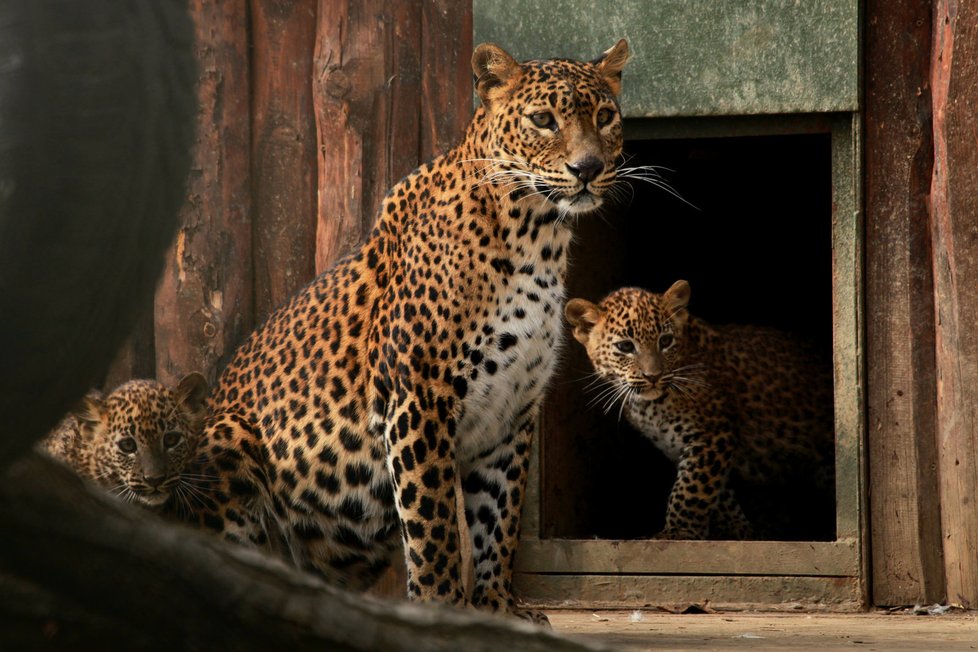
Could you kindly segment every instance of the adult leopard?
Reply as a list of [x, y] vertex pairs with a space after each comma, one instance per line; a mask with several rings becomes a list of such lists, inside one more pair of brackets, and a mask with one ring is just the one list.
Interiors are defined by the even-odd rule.
[[[561, 341], [564, 280], [575, 219], [600, 207], [614, 183], [623, 139], [617, 95], [629, 48], [623, 39], [594, 62], [555, 60], [519, 62], [494, 44], [482, 44], [472, 56], [475, 86], [481, 102], [460, 145], [406, 177], [385, 197], [375, 229], [360, 250], [317, 278], [276, 312], [242, 345], [222, 375], [214, 394], [215, 424], [205, 432], [205, 446], [223, 461], [212, 470], [242, 476], [222, 483], [217, 509], [202, 522], [259, 543], [281, 536], [294, 562], [342, 585], [358, 590], [373, 584], [402, 538], [408, 566], [408, 595], [414, 599], [464, 604], [455, 482], [461, 485], [474, 558], [473, 605], [538, 621], [545, 616], [517, 608], [510, 587], [525, 492], [531, 437]], [[264, 520], [253, 511], [265, 503], [279, 533], [252, 531]]]

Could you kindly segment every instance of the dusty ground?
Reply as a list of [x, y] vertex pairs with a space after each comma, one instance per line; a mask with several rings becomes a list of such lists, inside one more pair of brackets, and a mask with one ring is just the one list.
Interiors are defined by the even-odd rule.
[[888, 652], [978, 650], [978, 612], [954, 612], [941, 615], [919, 615], [877, 613], [857, 614], [746, 613], [676, 614], [657, 612], [602, 611], [589, 612], [556, 610], [548, 612], [552, 625], [557, 632], [582, 640], [601, 643], [622, 651], [709, 650], [858, 650]]

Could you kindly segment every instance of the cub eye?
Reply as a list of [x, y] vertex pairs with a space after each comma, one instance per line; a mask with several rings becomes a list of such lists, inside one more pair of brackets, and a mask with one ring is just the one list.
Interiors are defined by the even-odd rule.
[[629, 354], [635, 352], [635, 346], [633, 342], [629, 340], [624, 340], [615, 343], [615, 347], [622, 353]]
[[608, 108], [601, 108], [597, 113], [596, 118], [597, 126], [601, 128], [608, 125], [613, 119], [615, 115], [614, 111]]
[[123, 453], [130, 454], [134, 453], [136, 451], [137, 447], [136, 441], [132, 437], [127, 437], [118, 441], [118, 447]]
[[658, 343], [660, 350], [664, 351], [669, 348], [674, 344], [674, 335], [667, 333], [663, 333], [659, 338]]
[[531, 121], [536, 127], [556, 131], [557, 125], [553, 114], [548, 111], [541, 111], [529, 115]]
[[172, 448], [179, 444], [182, 440], [183, 436], [180, 432], [174, 431], [170, 431], [165, 433], [163, 437], [163, 443], [166, 448]]

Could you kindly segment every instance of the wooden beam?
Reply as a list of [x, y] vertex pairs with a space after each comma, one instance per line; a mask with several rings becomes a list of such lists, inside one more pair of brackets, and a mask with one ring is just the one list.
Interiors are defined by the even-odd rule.
[[215, 377], [253, 326], [253, 298], [249, 131], [248, 9], [246, 0], [217, 3], [193, 0], [190, 8], [195, 21], [199, 105], [194, 156], [176, 241], [167, 254], [166, 268], [157, 291], [155, 305], [156, 377], [171, 385], [191, 370], [203, 372], [213, 387]]
[[931, 37], [929, 5], [911, 0], [868, 0], [866, 4], [865, 86], [866, 310], [868, 374], [868, 435], [873, 602], [886, 606], [941, 601], [944, 593], [934, 435], [936, 401], [932, 295], [931, 246], [927, 204], [933, 163], [928, 69]]
[[518, 570], [522, 572], [568, 574], [666, 574], [856, 576], [859, 569], [855, 552], [855, 539], [830, 542], [759, 541], [704, 541], [525, 539], [521, 542], [518, 557]]
[[255, 317], [258, 322], [280, 305], [314, 276], [316, 201], [316, 135], [312, 93], [313, 63], [316, 29], [316, 0], [251, 0], [252, 63], [252, 122], [251, 141], [254, 224]]
[[971, 608], [978, 607], [978, 464], [978, 282], [978, 239], [975, 228], [978, 211], [978, 151], [975, 134], [978, 130], [978, 116], [973, 108], [978, 104], [978, 5], [937, 0], [934, 13], [935, 37], [931, 58], [934, 113], [934, 141], [935, 161], [932, 186], [932, 212], [936, 324], [938, 477], [940, 482], [942, 531], [947, 600]]
[[727, 577], [720, 581], [714, 576], [700, 575], [645, 576], [639, 575], [547, 575], [518, 573], [514, 580], [515, 588], [520, 598], [530, 604], [554, 608], [626, 608], [630, 609], [681, 604], [706, 604], [717, 609], [739, 609], [752, 608], [775, 609], [778, 605], [815, 610], [853, 611], [861, 609], [860, 590], [856, 578], [785, 577], [777, 576], [741, 576]]

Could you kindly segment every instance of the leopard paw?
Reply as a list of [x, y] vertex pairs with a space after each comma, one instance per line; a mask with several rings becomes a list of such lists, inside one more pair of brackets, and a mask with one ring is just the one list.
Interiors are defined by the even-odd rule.
[[512, 609], [510, 613], [517, 618], [530, 622], [546, 629], [552, 629], [548, 616], [541, 610], [522, 608], [517, 607]]

